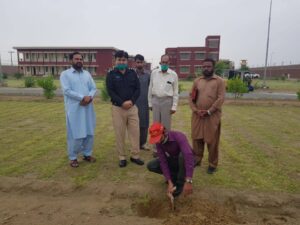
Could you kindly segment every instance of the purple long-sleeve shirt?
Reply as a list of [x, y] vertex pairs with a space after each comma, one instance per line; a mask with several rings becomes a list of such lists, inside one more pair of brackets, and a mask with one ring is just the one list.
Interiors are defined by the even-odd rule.
[[193, 174], [194, 166], [194, 161], [192, 149], [188, 142], [187, 138], [186, 137], [183, 133], [175, 131], [169, 131], [168, 134], [168, 141], [164, 144], [158, 143], [160, 144], [156, 144], [158, 157], [159, 157], [161, 169], [166, 179], [169, 180], [171, 179], [170, 172], [168, 165], [167, 159], [167, 155], [175, 157], [179, 156], [181, 152], [184, 159], [184, 160], [186, 176], [192, 178]]

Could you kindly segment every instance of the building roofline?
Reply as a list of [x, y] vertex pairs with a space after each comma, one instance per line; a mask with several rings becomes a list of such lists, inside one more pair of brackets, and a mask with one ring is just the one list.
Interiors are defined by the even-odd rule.
[[222, 36], [220, 35], [209, 35], [205, 37], [208, 38], [212, 38], [210, 37], [216, 38], [220, 38]]
[[62, 47], [64, 46], [25, 46], [21, 47], [15, 46], [17, 47], [13, 47], [13, 49], [18, 50], [53, 50], [88, 50], [119, 50], [118, 48], [112, 47], [94, 47], [88, 46], [90, 47], [84, 47], [68, 46]]

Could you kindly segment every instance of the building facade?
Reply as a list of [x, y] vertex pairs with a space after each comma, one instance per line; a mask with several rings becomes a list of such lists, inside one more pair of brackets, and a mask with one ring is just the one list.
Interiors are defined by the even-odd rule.
[[201, 74], [203, 61], [206, 58], [211, 58], [217, 61], [219, 60], [220, 44], [220, 35], [215, 35], [213, 36], [207, 36], [205, 40], [205, 46], [201, 47], [186, 47], [166, 48], [164, 52], [170, 56], [170, 68], [176, 71], [180, 79], [181, 78], [194, 77]]
[[[62, 71], [70, 67], [69, 54], [75, 51], [79, 51], [83, 56], [84, 64], [84, 68], [90, 72], [94, 76], [105, 76], [109, 69], [113, 68], [114, 64], [114, 56], [115, 52], [120, 49], [112, 47], [14, 47], [17, 51], [19, 72], [27, 76], [31, 75], [36, 76], [50, 75], [59, 76]], [[132, 67], [134, 61], [132, 55], [129, 59], [129, 66]], [[150, 70], [151, 64], [147, 63], [146, 66]]]

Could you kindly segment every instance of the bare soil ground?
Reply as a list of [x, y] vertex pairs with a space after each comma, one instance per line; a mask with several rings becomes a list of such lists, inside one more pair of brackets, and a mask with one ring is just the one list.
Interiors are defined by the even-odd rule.
[[93, 183], [81, 189], [71, 184], [54, 181], [44, 181], [33, 179], [0, 177], [0, 224], [12, 225], [37, 224], [48, 225], [107, 224], [112, 225], [116, 224], [149, 225], [155, 224], [174, 225], [221, 225], [225, 224], [232, 225], [239, 224], [280, 225], [284, 224], [295, 225], [300, 224], [300, 194], [260, 193], [250, 191], [242, 191], [223, 189], [196, 189], [191, 197], [180, 197], [175, 201], [176, 211], [172, 211], [163, 190], [151, 190], [149, 186], [138, 184], [123, 184], [117, 185], [110, 183]]

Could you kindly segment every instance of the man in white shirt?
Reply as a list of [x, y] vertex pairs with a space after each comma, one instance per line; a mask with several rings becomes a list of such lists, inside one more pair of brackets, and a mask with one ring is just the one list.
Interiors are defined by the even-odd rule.
[[177, 108], [178, 100], [179, 96], [178, 91], [178, 77], [175, 71], [169, 69], [169, 64], [170, 58], [167, 54], [161, 56], [160, 68], [156, 69], [152, 71], [150, 81], [148, 95], [148, 101], [149, 107], [153, 112], [153, 122], [158, 122], [162, 123], [167, 130], [171, 130], [171, 115], [175, 113]]

